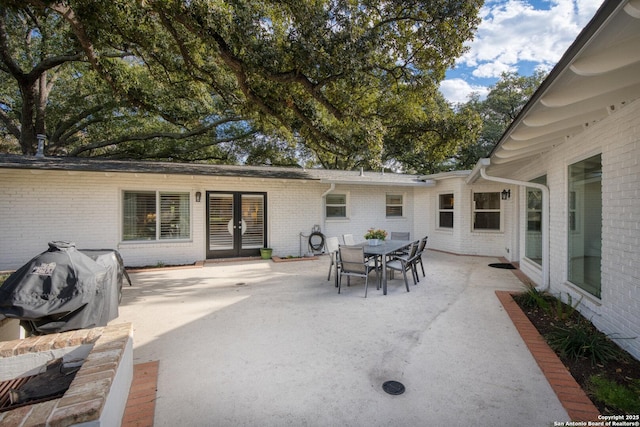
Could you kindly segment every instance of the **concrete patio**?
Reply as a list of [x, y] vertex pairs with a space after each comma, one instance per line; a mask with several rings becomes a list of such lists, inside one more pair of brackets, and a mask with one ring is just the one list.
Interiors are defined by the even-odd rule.
[[[547, 426], [570, 420], [496, 296], [494, 290], [519, 290], [523, 286], [510, 271], [487, 267], [495, 258], [457, 256], [428, 250], [424, 256], [427, 277], [407, 293], [400, 277], [390, 281], [386, 297], [371, 284], [365, 300], [363, 282], [356, 280], [339, 295], [327, 276], [329, 261], [327, 256], [311, 261], [276, 263], [264, 260], [208, 264], [202, 268], [145, 271], [131, 275], [134, 287], [125, 287], [119, 318], [112, 322], [132, 322], [134, 329], [134, 363], [160, 361], [155, 419], [155, 426], [335, 426], [424, 426], [497, 426], [508, 425]], [[388, 380], [402, 381], [407, 391], [397, 397], [385, 393], [381, 385]]]

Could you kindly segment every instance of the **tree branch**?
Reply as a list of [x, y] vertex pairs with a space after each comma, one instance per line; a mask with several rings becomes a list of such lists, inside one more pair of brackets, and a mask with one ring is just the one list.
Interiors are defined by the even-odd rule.
[[8, 115], [1, 109], [0, 110], [0, 119], [5, 125], [8, 130], [15, 138], [19, 140], [20, 138], [21, 130]]

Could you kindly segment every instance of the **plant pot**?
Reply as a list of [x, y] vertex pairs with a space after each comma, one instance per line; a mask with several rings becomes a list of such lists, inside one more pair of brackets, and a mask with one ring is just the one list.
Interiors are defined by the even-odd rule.
[[261, 258], [264, 259], [271, 259], [272, 255], [272, 248], [261, 248], [260, 250]]
[[382, 244], [383, 242], [383, 240], [379, 239], [368, 239], [368, 245], [371, 246], [377, 246]]

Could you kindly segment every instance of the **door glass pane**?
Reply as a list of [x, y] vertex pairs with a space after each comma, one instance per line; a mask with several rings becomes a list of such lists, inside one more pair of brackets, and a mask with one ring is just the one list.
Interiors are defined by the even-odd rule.
[[264, 247], [264, 197], [261, 195], [250, 195], [242, 194], [242, 249], [251, 249]]
[[[525, 257], [539, 265], [542, 265], [542, 211], [543, 207], [542, 202], [542, 190], [535, 188], [527, 187], [527, 230], [525, 238]], [[546, 175], [530, 181], [530, 182], [546, 185]]]
[[209, 250], [228, 250], [233, 249], [233, 194], [210, 194], [209, 199]]
[[602, 229], [602, 177], [601, 156], [598, 155], [569, 166], [569, 173], [568, 224], [568, 277], [569, 281], [597, 297], [601, 297], [601, 259]]

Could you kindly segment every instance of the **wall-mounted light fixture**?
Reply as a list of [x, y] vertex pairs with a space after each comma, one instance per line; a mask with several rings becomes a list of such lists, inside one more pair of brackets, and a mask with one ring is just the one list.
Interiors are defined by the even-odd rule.
[[511, 195], [511, 193], [510, 189], [503, 189], [503, 190], [501, 193], [501, 198], [502, 200], [506, 200], [510, 199]]
[[199, 191], [195, 193], [195, 199], [197, 203], [201, 202], [201, 199], [202, 193]]

